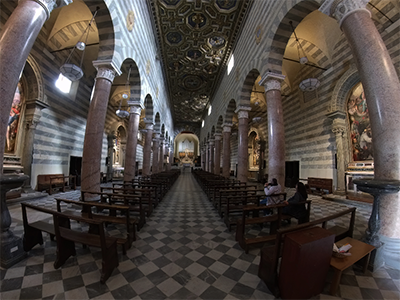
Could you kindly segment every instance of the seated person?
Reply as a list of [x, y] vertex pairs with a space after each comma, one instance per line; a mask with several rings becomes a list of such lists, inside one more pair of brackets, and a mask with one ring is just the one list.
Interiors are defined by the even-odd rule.
[[[264, 186], [264, 191], [267, 197], [264, 199], [260, 201], [260, 205], [272, 205], [277, 204], [281, 202], [280, 197], [273, 197], [274, 194], [281, 193], [281, 185], [279, 184], [278, 183], [276, 178], [273, 178], [271, 183], [266, 183]], [[272, 213], [271, 210], [267, 209], [265, 210], [264, 211], [264, 215], [268, 215]]]
[[282, 202], [287, 205], [287, 206], [282, 209], [282, 213], [285, 214], [289, 215], [295, 218], [300, 222], [303, 223], [303, 219], [307, 216], [307, 211], [305, 205], [305, 204], [294, 205], [290, 205], [297, 203], [306, 201], [308, 197], [305, 186], [302, 182], [298, 182], [296, 185], [296, 193], [290, 198], [286, 201]]

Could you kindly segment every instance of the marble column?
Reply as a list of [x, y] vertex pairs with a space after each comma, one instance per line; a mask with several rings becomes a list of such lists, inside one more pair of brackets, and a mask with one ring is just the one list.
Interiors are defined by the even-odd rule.
[[[60, 1], [52, 0], [38, 0], [36, 1], [28, 0], [19, 1], [17, 6], [8, 19], [2, 28], [0, 39], [0, 64], [2, 71], [0, 74], [0, 103], [1, 107], [0, 120], [0, 156], [4, 158], [5, 143], [8, 120], [16, 88], [22, 71], [26, 61], [35, 41], [45, 22], [49, 17], [51, 12], [56, 6], [60, 7], [73, 1], [71, 0]], [[3, 162], [0, 165], [0, 174], [3, 174]]]
[[[376, 269], [385, 264], [400, 271], [400, 220], [398, 216], [400, 212], [400, 193], [382, 193], [379, 197], [375, 196], [386, 188], [384, 182], [400, 181], [400, 125], [397, 118], [400, 114], [400, 102], [395, 100], [400, 96], [400, 83], [395, 68], [385, 45], [376, 27], [371, 19], [371, 15], [366, 6], [369, 1], [363, 0], [352, 0], [338, 1], [328, 0], [321, 5], [320, 11], [337, 19], [342, 30], [350, 46], [364, 90], [368, 107], [372, 132], [374, 156], [374, 179], [365, 185], [367, 189], [378, 190], [369, 192], [374, 195], [374, 201], [379, 208], [380, 224], [376, 230], [380, 240], [385, 242], [378, 248], [374, 265]], [[371, 219], [377, 216], [372, 214]]]
[[206, 142], [205, 147], [205, 171], [207, 171], [208, 173], [209, 169], [209, 142]]
[[169, 162], [169, 170], [171, 170], [171, 167], [174, 162], [174, 150], [175, 149], [171, 148], [169, 154], [170, 161]]
[[242, 182], [248, 182], [248, 112], [252, 109], [248, 106], [239, 106], [237, 110], [235, 111], [238, 115], [238, 156], [237, 160], [238, 166], [237, 175], [237, 179]]
[[0, 104], [1, 108], [0, 119], [0, 154], [2, 158], [0, 169], [1, 232], [0, 243], [1, 241], [1, 267], [7, 268], [25, 258], [26, 254], [23, 250], [21, 238], [15, 236], [9, 228], [11, 224], [11, 217], [6, 202], [6, 193], [10, 190], [21, 186], [29, 178], [25, 175], [11, 174], [3, 174], [3, 164], [7, 127], [9, 118], [9, 114], [17, 85], [22, 71], [29, 54], [44, 23], [49, 18], [51, 11], [56, 7], [60, 7], [73, 1], [71, 0], [58, 1], [54, 0], [38, 0], [34, 1], [28, 0], [21, 0], [2, 28], [0, 39], [0, 65], [2, 70], [0, 73]]
[[159, 143], [159, 172], [163, 172], [164, 168], [164, 140], [165, 140], [163, 136], [160, 136]]
[[201, 162], [201, 166], [202, 170], [205, 170], [205, 157], [204, 146], [201, 146], [200, 151]]
[[33, 146], [36, 128], [36, 127], [40, 120], [42, 114], [41, 109], [48, 107], [48, 104], [39, 100], [33, 99], [26, 101], [25, 114], [25, 132], [23, 152], [21, 159], [21, 162], [24, 169], [24, 174], [30, 177], [29, 178], [22, 187], [25, 193], [33, 192], [31, 185], [31, 175], [33, 156]]
[[169, 171], [170, 160], [169, 159], [169, 151], [170, 153], [169, 143], [167, 142], [165, 143], [164, 152], [164, 156], [167, 157], [168, 157], [168, 162], [166, 159], [165, 170], [168, 171]]
[[215, 139], [215, 143], [214, 160], [214, 173], [217, 175], [221, 175], [220, 172], [221, 168], [220, 164], [221, 166], [221, 139], [222, 135], [221, 133], [217, 133], [214, 135]]
[[222, 172], [222, 176], [229, 178], [230, 176], [230, 167], [231, 161], [230, 163], [231, 157], [230, 140], [232, 124], [228, 123], [224, 123], [226, 124], [223, 124], [223, 164], [222, 162], [223, 167]]
[[124, 182], [131, 182], [135, 178], [136, 168], [136, 161], [137, 141], [139, 125], [141, 110], [145, 107], [137, 101], [128, 101], [128, 105], [130, 106], [130, 112], [128, 128], [126, 148], [124, 174]]
[[152, 174], [158, 173], [159, 171], [159, 144], [160, 134], [158, 133], [154, 133], [153, 144], [153, 155], [152, 170]]
[[214, 149], [215, 141], [214, 139], [210, 139], [209, 142], [209, 172], [214, 173]]
[[285, 141], [282, 104], [281, 97], [281, 81], [283, 81], [285, 77], [284, 75], [267, 72], [262, 78], [259, 84], [264, 85], [267, 105], [268, 129], [268, 144], [269, 148], [268, 167], [268, 177], [270, 181], [275, 177], [284, 190], [285, 182]]
[[[94, 61], [93, 64], [97, 69], [97, 73], [90, 103], [86, 127], [82, 159], [82, 172], [81, 187], [82, 191], [89, 191], [100, 192], [100, 171], [101, 159], [105, 121], [110, 93], [112, 83], [116, 75], [120, 75], [121, 71], [116, 66], [110, 62], [100, 61]], [[88, 196], [90, 201], [91, 196]]]
[[143, 159], [142, 176], [146, 176], [150, 175], [151, 157], [151, 148], [152, 142], [153, 128], [154, 124], [150, 121], [145, 120], [145, 131], [146, 129], [145, 141], [143, 151]]

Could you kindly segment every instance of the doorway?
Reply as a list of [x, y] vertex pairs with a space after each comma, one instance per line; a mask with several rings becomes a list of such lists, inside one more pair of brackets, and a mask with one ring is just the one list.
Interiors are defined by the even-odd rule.
[[285, 164], [285, 187], [287, 187], [294, 188], [299, 180], [299, 161], [286, 161]]
[[76, 185], [79, 186], [81, 185], [81, 175], [82, 161], [82, 157], [70, 156], [70, 167], [69, 174], [72, 175], [76, 175]]

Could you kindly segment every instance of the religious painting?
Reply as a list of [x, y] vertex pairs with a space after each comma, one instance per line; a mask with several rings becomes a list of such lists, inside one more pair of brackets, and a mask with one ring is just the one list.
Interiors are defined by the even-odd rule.
[[23, 84], [19, 83], [16, 89], [13, 100], [11, 109], [9, 115], [7, 126], [6, 137], [6, 143], [5, 154], [14, 154], [16, 150], [16, 143], [18, 135], [18, 130], [21, 112], [23, 99], [23, 92], [22, 85]]
[[358, 83], [353, 89], [350, 95], [347, 105], [348, 115], [350, 127], [350, 135], [352, 150], [353, 161], [360, 161], [373, 160], [373, 148], [372, 133], [370, 123], [369, 113], [363, 88], [361, 83]]

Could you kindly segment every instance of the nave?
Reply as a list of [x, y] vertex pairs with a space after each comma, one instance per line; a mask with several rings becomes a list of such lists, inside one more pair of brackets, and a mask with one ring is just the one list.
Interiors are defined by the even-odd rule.
[[[57, 245], [46, 236], [44, 246], [36, 246], [30, 252], [28, 258], [6, 270], [1, 269], [1, 299], [202, 299], [273, 299], [274, 297], [257, 275], [259, 260], [259, 248], [252, 248], [247, 255], [235, 241], [234, 229], [230, 233], [192, 175], [189, 171], [181, 174], [171, 189], [147, 220], [146, 224], [137, 234], [137, 239], [124, 256], [119, 249], [119, 266], [103, 286], [99, 281], [99, 268], [102, 264], [99, 249], [85, 249], [76, 244], [77, 256], [69, 259], [61, 268], [54, 270], [53, 265]], [[369, 271], [365, 274], [356, 268], [346, 270], [342, 277], [337, 297], [348, 299], [399, 299], [400, 283], [400, 273], [389, 269], [381, 269], [373, 273]], [[312, 202], [311, 220], [319, 218], [354, 204], [324, 200], [317, 196], [311, 196]], [[359, 239], [364, 232], [371, 209], [370, 204], [358, 204], [354, 238]], [[11, 229], [17, 236], [22, 236], [23, 230], [20, 204], [9, 205], [12, 221]], [[55, 197], [78, 199], [81, 191], [71, 191], [32, 201], [36, 204], [55, 209]], [[324, 291], [317, 299], [334, 299], [328, 294], [331, 273], [329, 273]], [[118, 227], [108, 229], [109, 234], [118, 235]], [[294, 190], [287, 190], [289, 198]]]

